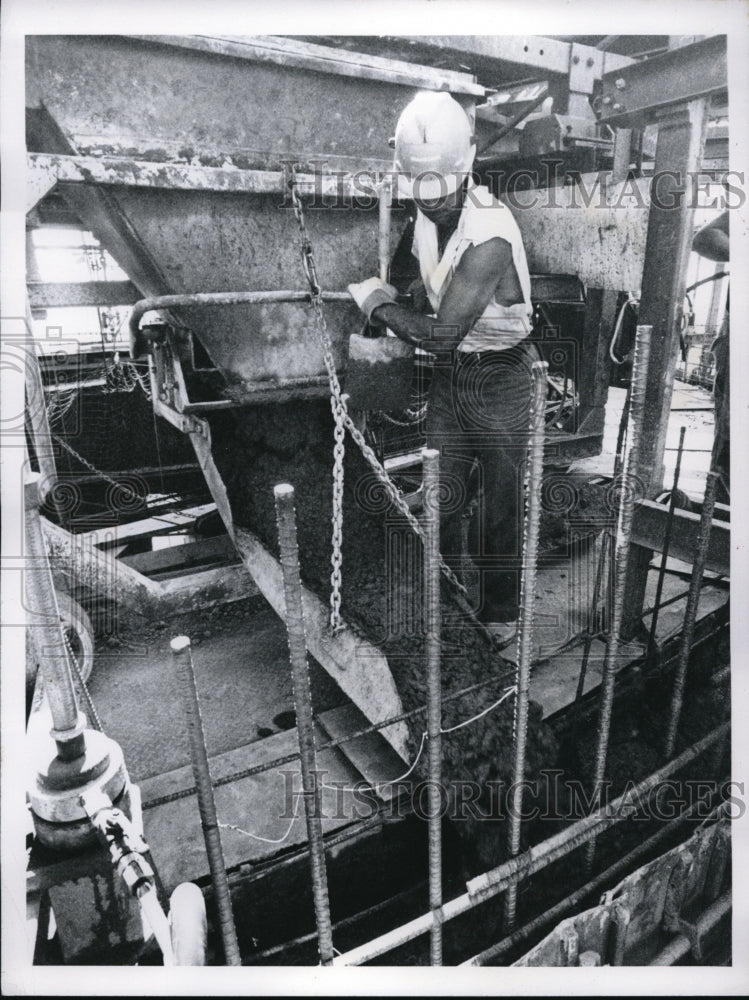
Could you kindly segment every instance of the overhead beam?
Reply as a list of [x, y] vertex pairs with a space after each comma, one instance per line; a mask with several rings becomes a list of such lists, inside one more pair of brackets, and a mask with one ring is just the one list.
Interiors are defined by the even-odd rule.
[[[438, 36], [410, 36], [415, 44], [458, 53], [471, 57], [479, 57], [505, 63], [514, 63], [520, 66], [566, 76], [572, 68], [573, 43], [538, 35], [516, 36], [482, 35]], [[574, 43], [575, 50], [586, 62], [589, 57], [598, 61], [603, 54], [603, 71], [618, 69], [629, 65], [634, 61], [628, 57], [609, 52], [604, 53], [592, 46], [584, 46]]]
[[727, 43], [725, 34], [711, 37], [638, 63], [612, 71], [607, 67], [602, 78], [601, 121], [609, 124], [638, 126], [654, 120], [656, 113], [673, 106], [683, 105], [693, 100], [721, 95], [727, 91]]

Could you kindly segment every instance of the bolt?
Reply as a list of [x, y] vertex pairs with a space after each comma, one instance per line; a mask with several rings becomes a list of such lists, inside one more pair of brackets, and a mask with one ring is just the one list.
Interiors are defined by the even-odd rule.
[[586, 64], [588, 68], [592, 68], [594, 64], [594, 60], [592, 57], [588, 57]]
[[623, 106], [622, 104], [617, 102], [613, 104], [613, 111], [617, 112], [623, 110]]
[[615, 85], [617, 89], [621, 90], [626, 87], [626, 82], [624, 78], [617, 78], [615, 81]]
[[572, 61], [574, 65], [575, 65], [579, 64], [580, 60], [580, 56], [574, 55]]
[[608, 105], [611, 103], [611, 99], [612, 100], [610, 96], [607, 95], [603, 97], [602, 102], [603, 105]]

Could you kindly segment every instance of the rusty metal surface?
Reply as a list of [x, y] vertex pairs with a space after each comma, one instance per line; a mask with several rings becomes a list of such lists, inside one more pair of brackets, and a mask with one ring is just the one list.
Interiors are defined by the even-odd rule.
[[617, 185], [602, 194], [598, 176], [585, 174], [581, 179], [581, 185], [519, 192], [515, 196], [516, 205], [509, 202], [522, 235], [530, 269], [536, 273], [559, 274], [569, 273], [572, 261], [580, 281], [592, 288], [618, 291], [639, 289], [642, 280], [649, 212], [649, 199], [646, 182], [640, 181]]
[[[137, 238], [157, 261], [171, 293], [304, 289], [296, 235], [296, 224], [292, 210], [265, 196], [243, 197], [241, 212], [233, 195], [214, 195], [209, 202], [199, 192], [133, 191], [119, 189], [115, 200]], [[272, 304], [176, 309], [179, 320], [197, 333], [212, 360], [230, 382], [296, 378], [323, 373], [322, 351], [310, 308], [303, 304]], [[377, 209], [370, 212], [339, 211], [309, 212], [309, 227], [316, 250], [321, 282], [326, 290], [344, 290], [347, 284], [377, 270]], [[325, 305], [337, 367], [344, 364], [348, 336], [361, 327], [360, 313], [353, 301]]]
[[[326, 159], [337, 167], [363, 166], [373, 162], [393, 162], [387, 143], [402, 108], [427, 82], [424, 67], [410, 76], [404, 72], [395, 83], [380, 79], [359, 79], [324, 70], [324, 62], [317, 60], [316, 70], [212, 53], [161, 38], [154, 43], [128, 37], [104, 36], [29, 36], [27, 46], [27, 104], [33, 108], [42, 102], [78, 151], [150, 151], [152, 159], [202, 159], [204, 165], [220, 166], [225, 154], [245, 158], [234, 163], [245, 168], [278, 165], [283, 158]], [[434, 90], [447, 74], [434, 74]], [[471, 78], [461, 75], [467, 85]]]

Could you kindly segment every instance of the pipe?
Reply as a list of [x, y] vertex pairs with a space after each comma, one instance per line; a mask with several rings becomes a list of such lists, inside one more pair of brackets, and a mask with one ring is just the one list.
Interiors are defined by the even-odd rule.
[[432, 924], [430, 934], [430, 965], [442, 966], [442, 931], [441, 918], [442, 896], [442, 813], [441, 804], [442, 782], [441, 740], [442, 718], [441, 685], [440, 531], [440, 509], [439, 450], [426, 448], [422, 450], [424, 530], [423, 559], [425, 618], [425, 644], [427, 667], [428, 806], [428, 847], [429, 903], [432, 914]]
[[[294, 291], [246, 291], [211, 293], [191, 293], [154, 296], [138, 301], [133, 307], [129, 319], [130, 353], [133, 358], [139, 356], [140, 330], [140, 321], [145, 313], [154, 310], [194, 306], [222, 306], [244, 304], [250, 305], [280, 303], [310, 303], [310, 292]], [[348, 292], [326, 292], [321, 293], [322, 300], [328, 302], [351, 302], [351, 297]]]
[[190, 639], [186, 636], [179, 636], [171, 639], [171, 650], [183, 697], [192, 764], [203, 833], [215, 896], [226, 965], [241, 965], [241, 958], [237, 939], [227, 876], [217, 817], [192, 658]]
[[184, 404], [181, 412], [185, 414], [197, 414], [236, 409], [252, 405], [257, 401], [283, 401], [302, 398], [316, 398], [329, 394], [329, 382], [326, 376], [311, 376], [301, 378], [261, 383], [243, 383], [242, 399], [224, 399], [189, 402]]
[[[698, 742], [611, 803], [550, 838], [466, 883], [467, 892], [443, 904], [442, 912], [443, 923], [459, 916], [576, 850], [592, 837], [629, 818], [635, 810], [633, 803], [641, 802], [652, 789], [698, 757], [728, 732], [729, 726], [726, 722]], [[428, 932], [432, 922], [432, 913], [427, 913], [335, 958], [333, 965], [361, 965]]]
[[693, 640], [702, 582], [707, 555], [715, 502], [715, 496], [718, 474], [711, 470], [707, 475], [700, 525], [682, 630], [678, 662], [674, 681], [664, 748], [666, 759], [670, 758], [673, 752], [676, 734], [681, 714], [687, 669]]
[[308, 839], [314, 904], [318, 935], [318, 947], [322, 965], [331, 965], [333, 960], [332, 929], [328, 893], [325, 851], [322, 828], [322, 799], [317, 773], [314, 727], [299, 562], [293, 486], [285, 483], [274, 486], [274, 493], [279, 541], [280, 558], [283, 574], [287, 632], [295, 706], [303, 791]]
[[70, 761], [79, 758], [85, 751], [84, 731], [86, 727], [86, 718], [80, 710], [73, 682], [70, 651], [64, 635], [48, 554], [45, 544], [40, 512], [40, 474], [31, 474], [24, 486], [26, 558], [25, 572], [31, 625], [38, 639], [39, 666], [42, 674], [53, 723], [51, 734], [56, 743], [59, 759]]
[[[611, 614], [611, 625], [606, 648], [601, 686], [601, 699], [592, 793], [597, 796], [605, 774], [610, 732], [616, 672], [616, 659], [622, 626], [628, 561], [635, 507], [636, 480], [645, 409], [645, 401], [652, 326], [639, 324], [637, 328], [631, 380], [630, 411], [631, 430], [629, 447], [620, 491], [615, 554], [615, 574]], [[586, 846], [585, 869], [589, 875], [594, 862], [596, 841], [594, 837]]]
[[[694, 925], [695, 938], [698, 941], [732, 911], [732, 896], [730, 890], [704, 911]], [[692, 943], [689, 938], [681, 933], [671, 941], [648, 965], [653, 966], [671, 966], [675, 964], [692, 950]]]
[[[532, 364], [533, 385], [526, 478], [526, 499], [520, 603], [520, 616], [517, 645], [517, 663], [514, 726], [515, 746], [514, 753], [512, 797], [510, 804], [508, 848], [510, 858], [516, 856], [520, 849], [522, 804], [525, 774], [534, 610], [536, 597], [536, 580], [538, 557], [545, 430], [545, 411], [548, 363], [539, 361]], [[506, 928], [511, 930], [514, 925], [516, 912], [516, 886], [508, 890], [504, 903], [504, 917]]]
[[484, 966], [495, 960], [545, 927], [554, 923], [576, 907], [585, 899], [609, 885], [631, 870], [644, 857], [658, 848], [661, 843], [673, 836], [675, 829], [688, 821], [701, 806], [695, 805], [674, 819], [652, 836], [591, 880], [522, 927], [502, 940], [460, 964], [464, 966]]
[[646, 654], [646, 663], [650, 663], [655, 645], [655, 639], [667, 561], [670, 547], [676, 503], [676, 494], [678, 486], [686, 428], [681, 426], [675, 468], [669, 504], [668, 514], [664, 539], [656, 592], [653, 604], [654, 608]]
[[378, 195], [379, 229], [378, 251], [380, 279], [387, 283], [389, 274], [390, 260], [391, 214], [392, 205], [391, 194], [391, 181], [389, 177], [384, 177], [380, 185]]

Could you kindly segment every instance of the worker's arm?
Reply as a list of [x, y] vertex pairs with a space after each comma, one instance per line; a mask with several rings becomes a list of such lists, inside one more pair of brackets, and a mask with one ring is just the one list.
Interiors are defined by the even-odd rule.
[[377, 306], [370, 315], [373, 321], [384, 325], [405, 341], [417, 344], [427, 350], [438, 353], [454, 349], [463, 339], [491, 301], [500, 278], [513, 265], [511, 245], [501, 238], [493, 238], [483, 243], [470, 246], [463, 254], [436, 317], [422, 315], [407, 307], [394, 303], [385, 303]]
[[701, 228], [693, 237], [692, 249], [701, 256], [716, 262], [729, 262], [729, 214], [726, 210], [717, 219]]

